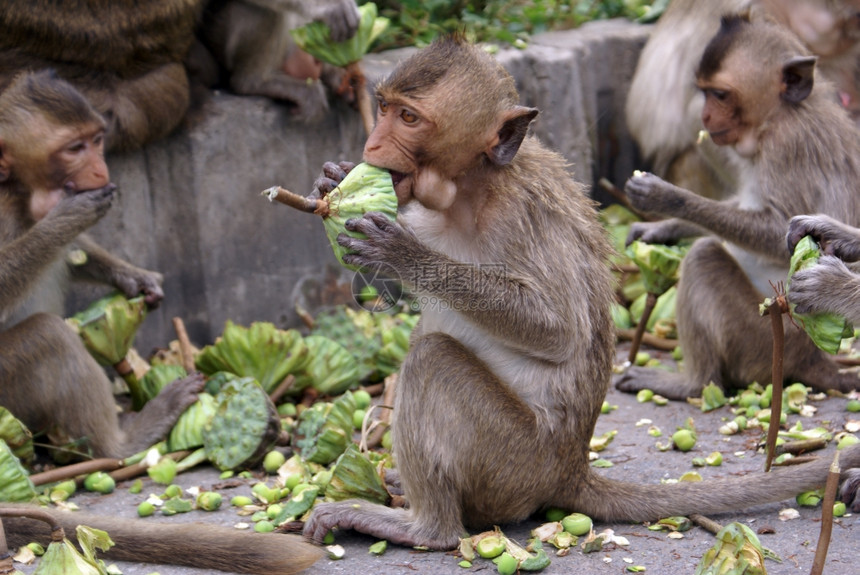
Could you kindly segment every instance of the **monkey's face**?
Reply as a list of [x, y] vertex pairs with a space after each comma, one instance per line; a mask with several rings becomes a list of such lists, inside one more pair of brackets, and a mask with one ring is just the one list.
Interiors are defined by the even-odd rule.
[[37, 221], [45, 216], [65, 195], [102, 188], [110, 183], [109, 172], [104, 159], [104, 129], [100, 124], [87, 124], [76, 127], [53, 127], [41, 144], [19, 151], [12, 171], [31, 193], [30, 204], [31, 215]]
[[422, 156], [426, 155], [424, 143], [432, 136], [434, 129], [434, 122], [421, 113], [419, 107], [400, 99], [388, 99], [382, 93], [378, 97], [377, 122], [364, 147], [363, 160], [373, 165], [390, 170], [398, 201], [402, 206], [413, 197], [413, 188]]

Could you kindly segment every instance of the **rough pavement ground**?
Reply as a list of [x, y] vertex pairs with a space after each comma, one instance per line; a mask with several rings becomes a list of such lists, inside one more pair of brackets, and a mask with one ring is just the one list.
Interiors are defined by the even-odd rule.
[[[634, 396], [612, 390], [606, 399], [619, 409], [599, 417], [596, 435], [615, 429], [619, 432], [601, 456], [615, 465], [600, 471], [610, 477], [647, 483], [674, 478], [694, 469], [705, 478], [762, 471], [765, 457], [754, 449], [762, 434], [755, 430], [726, 438], [716, 431], [731, 414], [727, 406], [706, 414], [690, 404], [674, 402], [660, 408], [652, 403], [638, 404]], [[625, 573], [628, 565], [643, 565], [651, 574], [692, 574], [702, 554], [715, 543], [712, 535], [698, 526], [685, 533], [683, 539], [670, 539], [665, 532], [654, 532], [641, 525], [619, 524], [596, 524], [596, 531], [610, 528], [630, 541], [627, 547], [606, 547], [600, 552], [585, 554], [577, 547], [567, 557], [552, 557], [552, 564], [541, 573], [552, 575], [575, 573], [579, 575]], [[746, 523], [755, 531], [767, 527], [774, 533], [759, 535], [762, 544], [783, 558], [783, 562], [765, 561], [769, 574], [809, 574], [819, 534], [821, 507], [804, 508], [789, 500], [780, 503], [762, 505], [739, 512], [711, 516], [722, 524], [737, 521]], [[343, 560], [322, 560], [305, 572], [309, 575], [371, 573], [376, 575], [496, 573], [494, 564], [478, 558], [470, 570], [457, 566], [460, 558], [451, 553], [418, 551], [390, 545], [382, 556], [369, 555], [368, 548], [376, 539], [350, 532], [337, 534], [337, 542], [347, 550]], [[860, 521], [856, 515], [839, 518], [834, 526], [825, 569], [826, 575], [849, 575], [857, 572], [857, 551], [860, 538]], [[138, 495], [128, 494], [128, 483], [120, 484], [112, 495], [97, 495], [79, 492], [71, 500], [91, 511], [136, 518], [136, 505], [150, 493], [161, 493], [163, 488], [144, 477], [144, 491]], [[229, 505], [229, 499], [236, 494], [250, 494], [252, 479], [239, 488], [221, 490], [225, 504], [215, 513], [199, 511], [167, 517], [156, 515], [140, 521], [192, 521], [230, 525], [243, 521]], [[829, 398], [813, 404], [819, 409], [814, 416], [802, 419], [804, 430], [821, 425], [838, 432], [847, 420], [860, 418], [844, 410], [846, 399]], [[670, 435], [691, 416], [699, 437], [692, 452], [658, 451], [656, 442], [671, 442]], [[145, 575], [156, 572], [162, 575], [212, 575], [224, 572], [159, 565], [117, 563], [125, 575]], [[184, 487], [199, 486], [205, 489], [220, 482], [217, 470], [203, 466], [178, 476], [176, 482]], [[508, 536], [524, 544], [531, 530], [543, 522], [540, 517], [515, 526], [500, 526]], [[722, 466], [693, 468], [691, 460], [720, 450], [724, 459]], [[648, 425], [636, 426], [641, 419], [649, 419], [664, 432], [662, 437], [654, 438], [647, 433]], [[788, 506], [799, 510], [800, 518], [782, 522], [777, 513]], [[821, 455], [832, 459], [834, 442]], [[26, 573], [32, 573], [34, 566], [17, 566]], [[801, 416], [789, 415], [789, 424], [794, 424]], [[623, 345], [619, 347], [619, 357], [627, 356]], [[668, 354], [651, 352], [654, 356], [668, 358]]]

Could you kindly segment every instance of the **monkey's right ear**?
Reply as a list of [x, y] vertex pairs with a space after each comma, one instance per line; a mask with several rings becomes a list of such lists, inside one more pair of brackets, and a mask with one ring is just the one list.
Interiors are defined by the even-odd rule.
[[0, 182], [5, 182], [9, 179], [11, 172], [11, 168], [5, 142], [0, 138]]
[[489, 159], [499, 166], [506, 165], [513, 160], [528, 130], [529, 125], [539, 113], [539, 109], [520, 106], [515, 106], [503, 114], [503, 122], [492, 144], [487, 152]]
[[813, 89], [814, 81], [814, 69], [817, 58], [813, 56], [792, 57], [783, 67], [782, 76], [781, 98], [788, 103], [795, 104], [799, 103], [807, 98]]

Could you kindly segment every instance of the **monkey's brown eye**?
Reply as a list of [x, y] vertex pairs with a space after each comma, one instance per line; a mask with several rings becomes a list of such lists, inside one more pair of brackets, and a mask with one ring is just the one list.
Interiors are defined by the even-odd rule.
[[400, 117], [403, 121], [408, 124], [413, 124], [418, 120], [418, 116], [410, 111], [405, 109], [401, 111]]
[[713, 90], [708, 90], [708, 93], [714, 98], [719, 101], [724, 101], [728, 95], [726, 91], [719, 90], [715, 90], [711, 89]]
[[379, 100], [378, 104], [380, 112], [384, 114], [387, 113], [389, 105], [386, 100]]

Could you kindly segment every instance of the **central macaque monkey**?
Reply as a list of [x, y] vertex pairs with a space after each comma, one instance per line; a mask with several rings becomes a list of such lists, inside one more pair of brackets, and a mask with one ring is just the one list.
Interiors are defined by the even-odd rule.
[[[702, 120], [714, 143], [730, 151], [744, 174], [736, 194], [730, 200], [714, 201], [672, 185], [651, 174], [630, 178], [625, 189], [633, 206], [672, 219], [634, 224], [627, 239], [666, 244], [682, 237], [711, 233], [714, 237], [697, 240], [683, 261], [677, 301], [678, 332], [685, 359], [682, 373], [631, 367], [619, 380], [618, 389], [633, 391], [646, 388], [675, 400], [698, 395], [710, 381], [724, 388], [743, 387], [754, 381], [765, 382], [771, 379], [772, 336], [770, 322], [759, 317], [757, 305], [774, 292], [770, 284], [786, 280], [790, 255], [785, 246], [785, 235], [792, 215], [816, 213], [829, 214], [853, 225], [860, 224], [860, 199], [856, 188], [860, 172], [860, 135], [847, 114], [832, 97], [827, 86], [814, 81], [815, 59], [785, 28], [740, 17], [727, 17], [705, 52], [697, 72], [698, 85], [705, 97]], [[800, 381], [815, 388], [849, 391], [860, 386], [856, 374], [845, 373], [785, 318], [785, 380]]]
[[[316, 505], [304, 534], [319, 542], [333, 526], [356, 530], [403, 545], [453, 549], [467, 530], [519, 521], [549, 506], [584, 512], [601, 521], [641, 521], [691, 513], [712, 513], [785, 498], [824, 483], [830, 462], [820, 461], [768, 473], [696, 483], [651, 486], [604, 479], [588, 462], [588, 447], [610, 380], [616, 345], [610, 311], [614, 285], [608, 263], [609, 243], [584, 186], [573, 179], [563, 158], [526, 133], [538, 110], [520, 105], [513, 79], [490, 55], [457, 36], [438, 40], [399, 65], [377, 88], [378, 121], [364, 148], [363, 160], [391, 171], [399, 204], [396, 223], [375, 212], [347, 222], [347, 228], [366, 234], [366, 240], [341, 235], [339, 242], [351, 251], [343, 260], [370, 269], [391, 270], [427, 302], [399, 375], [392, 426], [394, 455], [408, 508], [391, 508], [359, 500]], [[345, 167], [329, 163], [316, 187], [322, 194], [344, 176]], [[843, 470], [860, 465], [860, 446], [842, 451]], [[855, 494], [849, 488], [842, 495], [851, 502]]]
[[[61, 319], [68, 280], [72, 277], [109, 284], [131, 297], [143, 294], [148, 304], [157, 305], [163, 297], [160, 274], [130, 265], [101, 248], [83, 234], [108, 211], [115, 191], [103, 155], [105, 123], [78, 91], [51, 71], [20, 75], [0, 96], [0, 405], [6, 407], [33, 432], [55, 432], [84, 444], [96, 456], [128, 456], [161, 440], [187, 406], [194, 402], [203, 383], [199, 375], [173, 383], [138, 413], [128, 414], [121, 430], [109, 380], [104, 371], [88, 353], [79, 338]], [[67, 257], [73, 248], [85, 253], [84, 261], [72, 265]]]
[[858, 43], [860, 39], [860, 0], [672, 0], [664, 15], [660, 18], [640, 56], [627, 98], [626, 122], [652, 172], [671, 183], [713, 199], [723, 198], [735, 191], [738, 177], [737, 168], [727, 159], [724, 150], [707, 141], [697, 141], [704, 98], [695, 85], [695, 70], [709, 39], [718, 31], [721, 15], [749, 9], [773, 19], [791, 31], [819, 58], [818, 70], [838, 84], [839, 94], [844, 104], [856, 112], [860, 110], [856, 97], [858, 82], [854, 75], [858, 68]]

